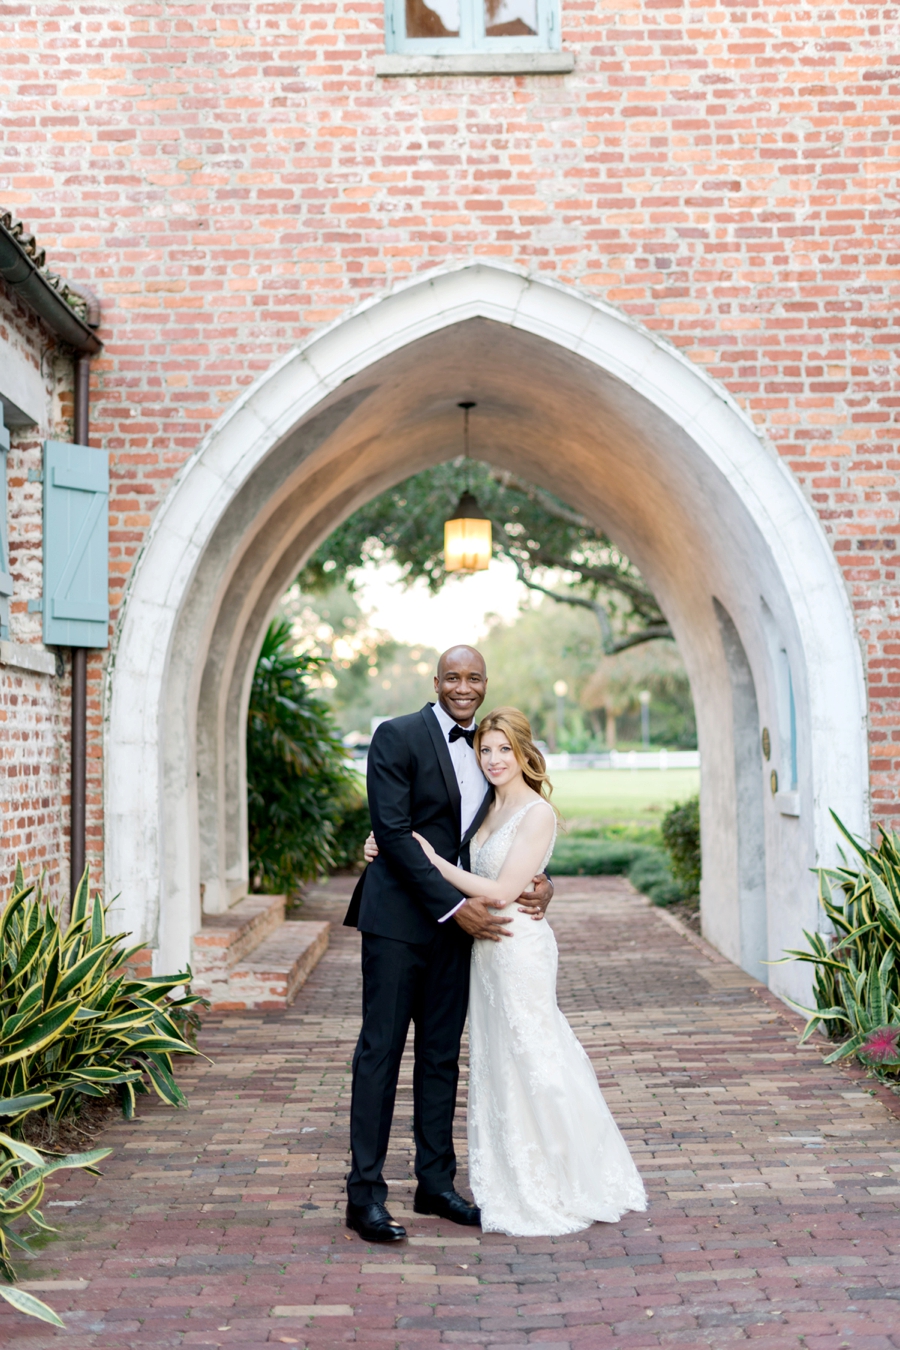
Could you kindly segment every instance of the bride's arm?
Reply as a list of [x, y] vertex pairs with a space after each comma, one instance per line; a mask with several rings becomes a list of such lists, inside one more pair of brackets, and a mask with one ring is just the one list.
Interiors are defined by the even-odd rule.
[[426, 840], [413, 832], [432, 863], [452, 886], [468, 897], [481, 896], [498, 906], [508, 905], [519, 897], [538, 871], [551, 840], [555, 824], [552, 808], [546, 805], [545, 809], [534, 807], [528, 812], [529, 826], [527, 830], [518, 830], [497, 879], [493, 880], [471, 873], [448, 862], [436, 854]]

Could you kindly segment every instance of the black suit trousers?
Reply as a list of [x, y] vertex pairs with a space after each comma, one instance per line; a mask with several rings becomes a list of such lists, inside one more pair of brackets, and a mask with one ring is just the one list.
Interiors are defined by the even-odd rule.
[[363, 1023], [354, 1057], [351, 1111], [351, 1143], [352, 1167], [348, 1177], [348, 1197], [353, 1204], [384, 1203], [388, 1197], [383, 1171], [388, 1146], [400, 1066], [411, 1020], [415, 1025], [413, 1097], [416, 1178], [428, 1194], [439, 1194], [452, 1188], [456, 1168], [452, 1131], [458, 1080], [460, 1043], [467, 1013], [471, 942], [452, 919], [441, 925], [434, 939], [419, 945], [368, 933], [362, 933]]

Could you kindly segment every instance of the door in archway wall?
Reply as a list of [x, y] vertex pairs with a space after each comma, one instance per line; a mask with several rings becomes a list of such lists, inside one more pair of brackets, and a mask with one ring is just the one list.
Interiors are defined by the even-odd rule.
[[731, 691], [732, 736], [734, 763], [737, 884], [739, 919], [740, 965], [764, 983], [768, 983], [768, 967], [764, 964], [769, 954], [766, 885], [766, 862], [764, 800], [764, 773], [760, 739], [761, 727], [753, 673], [738, 632], [729, 614], [718, 599], [714, 599], [727, 665]]

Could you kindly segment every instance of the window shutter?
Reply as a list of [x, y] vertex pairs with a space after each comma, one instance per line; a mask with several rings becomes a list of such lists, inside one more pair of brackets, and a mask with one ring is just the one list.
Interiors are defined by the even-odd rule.
[[107, 452], [85, 446], [49, 441], [44, 444], [43, 613], [43, 635], [45, 643], [59, 646], [105, 648], [108, 644], [108, 505], [109, 483]]
[[13, 593], [12, 579], [10, 574], [8, 520], [7, 456], [10, 446], [9, 432], [4, 423], [2, 404], [0, 407], [0, 639], [9, 639], [9, 598]]

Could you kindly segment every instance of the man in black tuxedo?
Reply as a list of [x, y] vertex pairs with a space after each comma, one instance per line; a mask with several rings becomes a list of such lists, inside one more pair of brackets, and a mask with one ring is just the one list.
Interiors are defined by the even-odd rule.
[[[468, 844], [486, 814], [491, 796], [473, 751], [474, 715], [487, 693], [485, 662], [475, 649], [461, 645], [442, 654], [434, 682], [438, 703], [380, 725], [373, 736], [368, 758], [368, 797], [378, 855], [360, 878], [344, 922], [362, 932], [363, 1024], [354, 1057], [351, 1114], [352, 1167], [348, 1177], [347, 1225], [372, 1242], [400, 1241], [407, 1235], [386, 1209], [387, 1190], [382, 1171], [387, 1151], [399, 1070], [410, 1021], [415, 1023], [414, 1118], [417, 1187], [414, 1210], [471, 1226], [480, 1223], [480, 1212], [454, 1190], [456, 1163], [452, 1137], [461, 1037], [467, 1013], [472, 938], [503, 940], [510, 920], [492, 915], [484, 898], [465, 899], [428, 860], [411, 832], [419, 831], [445, 859], [468, 867]], [[552, 884], [543, 876], [520, 901], [541, 918], [552, 895]]]

